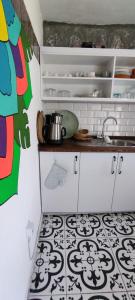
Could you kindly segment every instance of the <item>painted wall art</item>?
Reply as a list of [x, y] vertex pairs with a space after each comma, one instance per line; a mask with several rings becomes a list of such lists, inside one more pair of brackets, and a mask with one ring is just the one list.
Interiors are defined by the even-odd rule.
[[28, 123], [29, 123], [27, 113], [32, 97], [32, 92], [30, 74], [29, 63], [32, 58], [33, 52], [22, 25], [15, 11], [11, 0], [0, 0], [0, 205], [4, 204], [8, 200], [14, 195], [18, 193], [18, 183], [20, 159], [21, 149], [25, 149], [30, 147], [30, 133]]

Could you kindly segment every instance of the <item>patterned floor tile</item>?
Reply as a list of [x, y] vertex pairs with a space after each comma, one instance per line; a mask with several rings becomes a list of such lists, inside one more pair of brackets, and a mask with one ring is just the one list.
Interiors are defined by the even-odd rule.
[[130, 300], [135, 300], [135, 291], [131, 293], [129, 293], [129, 296]]
[[106, 300], [135, 300], [135, 214], [125, 213], [119, 214], [103, 214], [98, 215], [84, 214], [63, 216], [49, 215], [44, 215], [42, 223], [34, 268], [31, 283], [31, 292], [28, 300], [93, 300], [97, 299]]
[[120, 213], [116, 214], [104, 214], [102, 217], [102, 221], [105, 229], [108, 236], [108, 237], [125, 236], [135, 236], [135, 218], [133, 214], [125, 213]]
[[66, 300], [67, 299], [66, 295], [61, 295], [63, 296], [59, 295], [54, 295], [56, 296], [52, 295], [54, 296], [50, 296], [36, 297], [31, 297], [27, 299], [30, 300]]
[[[76, 239], [76, 242], [74, 239], [74, 244], [72, 245], [67, 242], [67, 247], [66, 252], [67, 262], [66, 270], [67, 274], [67, 294], [78, 294], [84, 293], [95, 292], [117, 292], [124, 291], [125, 288], [119, 271], [116, 264], [115, 260], [114, 260], [112, 251], [109, 245], [109, 243], [105, 238], [104, 244], [100, 245], [100, 241], [93, 239], [82, 239], [80, 240]], [[68, 248], [68, 243], [70, 246]]]
[[74, 295], [67, 296], [67, 300], [129, 300], [128, 294], [125, 292], [121, 293], [107, 293], [101, 294], [103, 293], [90, 294]]
[[69, 239], [76, 238], [85, 238], [96, 237], [100, 236], [105, 237], [105, 231], [101, 223], [100, 217], [96, 215], [92, 215], [88, 214], [86, 215], [83, 214], [79, 215], [71, 215], [66, 217], [65, 233], [65, 237]]
[[41, 228], [40, 235], [40, 239], [63, 239], [64, 237], [64, 217], [60, 216], [52, 215], [54, 216], [48, 215], [44, 215], [43, 218]]
[[37, 299], [39, 295], [43, 296], [44, 295], [63, 295], [66, 290], [65, 273], [65, 255], [64, 242], [61, 246], [61, 241], [47, 240], [45, 241], [39, 241], [38, 246], [37, 255], [34, 268], [32, 277], [30, 290], [31, 294], [36, 294]]
[[124, 282], [126, 289], [129, 291], [135, 290], [135, 237], [128, 237], [124, 238], [111, 238], [110, 241], [112, 248], [113, 251], [117, 261], [118, 267], [122, 275], [122, 278]]

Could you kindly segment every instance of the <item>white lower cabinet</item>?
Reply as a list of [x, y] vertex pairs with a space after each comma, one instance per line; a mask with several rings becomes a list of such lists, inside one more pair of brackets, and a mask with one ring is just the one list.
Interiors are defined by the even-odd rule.
[[41, 183], [42, 207], [42, 212], [51, 212], [58, 213], [56, 212], [67, 213], [78, 212], [83, 213], [92, 212], [131, 211], [135, 211], [135, 153], [102, 153], [100, 152], [90, 153], [58, 152], [41, 152], [40, 155]]
[[52, 212], [56, 213], [59, 212], [63, 213], [70, 212], [77, 212], [78, 198], [78, 194], [79, 172], [79, 163], [80, 153], [56, 152], [41, 152], [40, 155], [41, 185], [42, 207], [42, 212]]
[[135, 153], [119, 153], [118, 156], [118, 163], [116, 173], [116, 178], [115, 182], [113, 199], [112, 206], [112, 211], [135, 211]]
[[79, 197], [78, 212], [107, 212], [111, 211], [112, 199], [114, 185], [115, 175], [115, 170], [117, 163], [117, 155], [114, 153], [81, 153], [80, 166], [80, 172], [79, 193]]

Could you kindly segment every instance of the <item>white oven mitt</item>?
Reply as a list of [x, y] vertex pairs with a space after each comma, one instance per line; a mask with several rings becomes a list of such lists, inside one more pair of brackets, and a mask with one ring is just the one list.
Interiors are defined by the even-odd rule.
[[54, 163], [53, 163], [52, 167], [44, 183], [45, 186], [49, 189], [55, 189], [59, 186], [64, 184], [64, 180], [65, 180], [67, 173], [67, 169], [66, 171], [63, 167], [59, 166], [56, 162]]

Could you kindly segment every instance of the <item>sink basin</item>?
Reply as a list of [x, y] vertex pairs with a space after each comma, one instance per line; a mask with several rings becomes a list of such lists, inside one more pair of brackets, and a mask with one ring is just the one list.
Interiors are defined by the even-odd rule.
[[73, 142], [77, 145], [84, 146], [97, 146], [101, 147], [102, 146], [107, 147], [111, 146], [120, 147], [135, 147], [135, 141], [130, 140], [118, 139], [112, 139], [110, 144], [108, 143], [107, 143], [101, 139], [92, 139], [89, 141], [75, 141]]
[[117, 146], [128, 147], [131, 146], [129, 147], [134, 146], [135, 146], [135, 142], [130, 140], [117, 139], [113, 139], [111, 145], [113, 146]]

